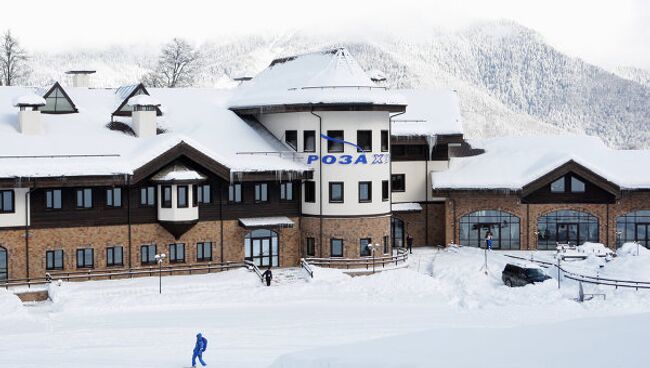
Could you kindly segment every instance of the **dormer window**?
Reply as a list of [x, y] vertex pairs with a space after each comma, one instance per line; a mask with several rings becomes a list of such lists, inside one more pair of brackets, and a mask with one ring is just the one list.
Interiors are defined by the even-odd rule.
[[567, 192], [576, 193], [584, 193], [586, 187], [585, 182], [581, 180], [574, 176], [564, 176], [556, 180], [551, 183], [551, 193], [563, 193]]
[[58, 82], [57, 81], [43, 96], [47, 104], [40, 109], [41, 112], [47, 114], [58, 114], [77, 113], [78, 111], [75, 106], [71, 99]]
[[566, 178], [562, 177], [551, 183], [551, 192], [554, 193], [564, 193], [565, 191], [565, 179]]
[[571, 192], [574, 193], [584, 193], [585, 191], [585, 183], [577, 178], [572, 176], [571, 179]]

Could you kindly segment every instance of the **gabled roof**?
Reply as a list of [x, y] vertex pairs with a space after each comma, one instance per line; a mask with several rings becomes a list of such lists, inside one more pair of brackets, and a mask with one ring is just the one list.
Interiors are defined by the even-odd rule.
[[[51, 98], [53, 94], [60, 94], [70, 105], [71, 109], [63, 110], [58, 109], [56, 105], [55, 105], [53, 110], [48, 109], [50, 108], [47, 104], [39, 110], [43, 113], [57, 114], [76, 113], [79, 111], [73, 101], [62, 86], [57, 81], [48, 89], [43, 92], [42, 96], [47, 102], [49, 98]], [[56, 104], [56, 98], [55, 101]]]
[[616, 184], [602, 177], [588, 168], [573, 160], [570, 160], [565, 163], [527, 184], [522, 189], [522, 196], [525, 196], [549, 184], [556, 179], [571, 173], [575, 173], [613, 195], [618, 197], [620, 193], [620, 187]]
[[[112, 115], [117, 116], [131, 116], [132, 111], [132, 107], [128, 103], [129, 99], [135, 96], [142, 94], [151, 96], [150, 95], [145, 86], [141, 83], [119, 87], [115, 90], [115, 94], [119, 99], [120, 102], [118, 106], [115, 110]], [[162, 116], [162, 112], [159, 107], [156, 107], [156, 116]]]

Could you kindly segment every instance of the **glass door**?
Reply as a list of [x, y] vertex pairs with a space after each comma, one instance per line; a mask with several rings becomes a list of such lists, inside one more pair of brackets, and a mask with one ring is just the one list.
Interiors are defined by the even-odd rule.
[[642, 223], [637, 223], [636, 225], [636, 229], [635, 240], [645, 247], [647, 248], [650, 244], [650, 224]]
[[0, 281], [4, 281], [8, 279], [8, 267], [7, 260], [8, 262], [7, 252], [5, 248], [1, 247], [0, 248]]
[[557, 234], [556, 238], [558, 243], [574, 245], [578, 245], [579, 241], [581, 240], [580, 237], [579, 227], [577, 223], [558, 223], [557, 226]]
[[480, 245], [479, 247], [483, 248], [487, 247], [487, 241], [486, 243], [488, 232], [491, 232], [492, 238], [492, 249], [501, 249], [500, 242], [500, 224], [496, 223], [484, 223], [480, 225], [479, 232], [479, 239]]

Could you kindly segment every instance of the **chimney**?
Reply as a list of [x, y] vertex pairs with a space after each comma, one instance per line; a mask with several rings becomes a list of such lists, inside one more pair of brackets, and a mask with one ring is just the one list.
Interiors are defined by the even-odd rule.
[[39, 108], [45, 105], [46, 101], [42, 97], [35, 94], [30, 94], [19, 97], [14, 100], [14, 106], [19, 108], [18, 117], [19, 127], [21, 134], [36, 135], [42, 133], [41, 114]]
[[142, 94], [130, 98], [127, 103], [133, 109], [132, 114], [132, 127], [137, 137], [146, 137], [155, 136], [157, 133], [156, 117], [158, 108], [161, 104], [154, 98], [148, 95]]
[[64, 72], [67, 74], [72, 75], [73, 87], [89, 88], [90, 74], [93, 74], [97, 71], [89, 69], [75, 69]]

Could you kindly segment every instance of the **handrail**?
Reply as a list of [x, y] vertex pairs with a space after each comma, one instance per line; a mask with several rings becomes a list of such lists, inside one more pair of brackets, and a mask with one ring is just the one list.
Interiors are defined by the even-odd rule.
[[249, 269], [256, 273], [262, 283], [264, 283], [264, 277], [262, 273], [254, 262], [249, 260], [245, 260], [244, 263]]
[[311, 265], [330, 267], [342, 267], [349, 268], [353, 266], [361, 267], [365, 266], [367, 270], [374, 266], [380, 266], [383, 268], [388, 264], [395, 263], [396, 267], [401, 262], [407, 262], [409, 253], [406, 248], [400, 247], [402, 248], [395, 247], [397, 255], [384, 256], [376, 257], [348, 258], [335, 257], [323, 258], [309, 257], [305, 260]]
[[305, 258], [301, 258], [300, 263], [301, 267], [309, 274], [310, 278], [314, 278], [314, 272], [311, 266]]

